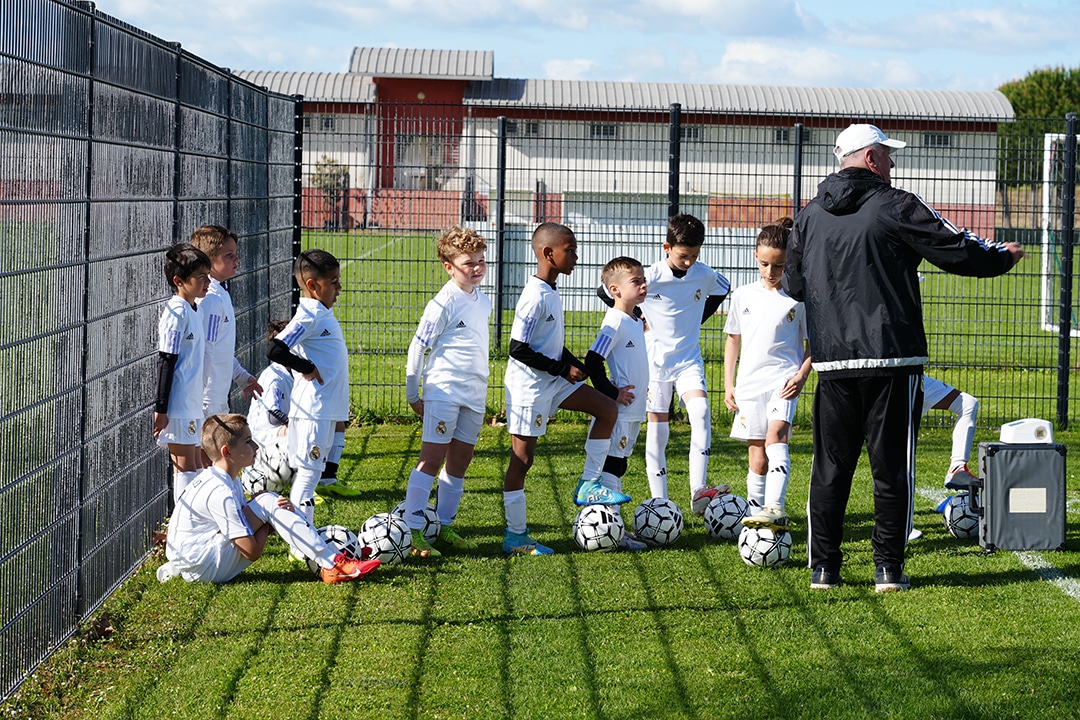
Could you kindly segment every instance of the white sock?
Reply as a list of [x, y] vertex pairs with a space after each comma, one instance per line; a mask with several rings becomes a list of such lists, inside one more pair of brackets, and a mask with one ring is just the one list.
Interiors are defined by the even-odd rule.
[[650, 489], [652, 497], [668, 499], [666, 464], [666, 447], [670, 433], [670, 427], [668, 421], [658, 422], [649, 421], [647, 425], [646, 440], [646, 467]]
[[309, 468], [298, 468], [295, 474], [289, 497], [290, 501], [298, 512], [302, 513], [309, 523], [313, 524], [314, 510], [314, 490], [319, 481], [319, 472]]
[[527, 529], [526, 516], [526, 502], [524, 489], [513, 491], [504, 491], [504, 510], [507, 524], [507, 528], [510, 532], [520, 534], [525, 533]]
[[775, 443], [765, 447], [765, 452], [768, 459], [768, 470], [765, 480], [765, 505], [775, 504], [783, 508], [785, 503], [786, 493], [790, 475], [790, 468], [789, 447], [787, 443]]
[[435, 477], [424, 473], [415, 468], [410, 473], [407, 486], [404, 517], [411, 529], [418, 530], [423, 528], [424, 524], [423, 510], [427, 507]]
[[312, 558], [321, 568], [331, 568], [335, 565], [333, 559], [337, 552], [335, 548], [325, 543], [311, 524], [302, 514], [286, 510], [277, 506], [279, 496], [274, 493], [263, 493], [249, 502], [249, 506], [256, 516], [265, 522], [270, 524], [295, 553], [307, 558]]
[[335, 432], [330, 452], [326, 460], [329, 463], [340, 463], [345, 447], [345, 432]]
[[602, 486], [615, 492], [622, 493], [622, 479], [608, 472], [601, 472], [599, 480]]
[[173, 476], [173, 493], [174, 505], [179, 503], [180, 496], [188, 484], [195, 479], [199, 471], [180, 472], [174, 471]]
[[750, 502], [756, 502], [758, 506], [763, 506], [765, 501], [766, 475], [748, 471], [747, 476], [747, 500]]
[[689, 483], [691, 496], [699, 490], [707, 485], [707, 476], [709, 456], [711, 445], [711, 421], [708, 400], [702, 397], [694, 397], [685, 401], [687, 416], [691, 426], [691, 436], [689, 456]]
[[974, 397], [962, 391], [948, 409], [957, 416], [952, 435], [951, 464], [950, 472], [954, 471], [969, 461], [972, 444], [974, 437], [979, 401]]
[[455, 520], [463, 493], [464, 479], [447, 475], [444, 467], [438, 476], [437, 499], [437, 510], [441, 526], [450, 526]]
[[591, 480], [597, 478], [601, 473], [611, 443], [610, 438], [590, 438], [586, 440], [584, 447], [586, 457], [582, 476], [584, 479]]

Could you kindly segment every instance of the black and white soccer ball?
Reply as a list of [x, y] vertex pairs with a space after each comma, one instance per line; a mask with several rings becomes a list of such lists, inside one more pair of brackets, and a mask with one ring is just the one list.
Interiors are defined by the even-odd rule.
[[765, 568], [781, 566], [787, 562], [790, 557], [792, 545], [792, 539], [789, 531], [774, 531], [768, 528], [760, 528], [744, 527], [739, 535], [738, 546], [741, 557], [747, 565]]
[[392, 513], [379, 513], [368, 518], [361, 527], [358, 534], [359, 544], [372, 549], [371, 558], [381, 560], [382, 564], [400, 564], [411, 552], [411, 531], [404, 519]]
[[677, 505], [669, 499], [661, 498], [649, 498], [642, 502], [634, 511], [633, 520], [634, 534], [643, 542], [652, 547], [660, 547], [670, 545], [678, 539], [684, 526], [683, 516]]
[[253, 465], [253, 469], [257, 470], [265, 477], [266, 489], [280, 493], [286, 490], [291, 483], [296, 471], [289, 465], [287, 443], [285, 437], [279, 437], [275, 442], [265, 447], [260, 447]]
[[[425, 538], [429, 544], [434, 543], [440, 533], [441, 525], [437, 512], [434, 506], [428, 503], [426, 507], [419, 512], [423, 515], [423, 523], [421, 529]], [[405, 516], [405, 501], [401, 501], [393, 510], [392, 513], [406, 520], [411, 529], [412, 525]]]
[[706, 529], [711, 537], [726, 540], [734, 540], [738, 539], [743, 528], [741, 522], [746, 515], [749, 507], [747, 500], [740, 496], [732, 493], [718, 495], [711, 500], [704, 513], [703, 518]]
[[[318, 534], [325, 543], [335, 549], [335, 553], [343, 553], [349, 557], [360, 560], [362, 556], [362, 545], [357, 535], [347, 527], [340, 525], [330, 524], [317, 529]], [[309, 567], [316, 576], [321, 575], [321, 568], [309, 557], [307, 563]]]
[[952, 536], [959, 539], [967, 539], [977, 537], [979, 530], [979, 517], [970, 507], [969, 493], [959, 493], [948, 500], [943, 509], [944, 522], [947, 529]]
[[260, 492], [264, 492], [268, 489], [266, 476], [263, 472], [253, 467], [249, 467], [244, 469], [240, 477], [241, 486], [246, 497], [250, 498]]
[[586, 551], [608, 551], [617, 549], [625, 534], [625, 526], [617, 507], [594, 504], [583, 507], [576, 516], [573, 525], [573, 536], [579, 547]]

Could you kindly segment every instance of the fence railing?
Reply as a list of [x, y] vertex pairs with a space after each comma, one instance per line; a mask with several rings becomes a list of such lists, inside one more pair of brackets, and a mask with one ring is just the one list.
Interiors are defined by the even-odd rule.
[[227, 225], [239, 234], [242, 269], [229, 288], [236, 308], [238, 355], [251, 369], [264, 366], [264, 324], [290, 310], [290, 269], [296, 241], [294, 210], [298, 108], [295, 98], [270, 94], [172, 45], [93, 10], [92, 3], [75, 5], [51, 0], [22, 0], [0, 6], [0, 291], [4, 292], [0, 323], [0, 361], [6, 369], [0, 399], [0, 627], [0, 698], [8, 695], [40, 661], [65, 640], [143, 560], [151, 546], [151, 533], [170, 510], [168, 456], [152, 441], [151, 422], [158, 316], [169, 289], [162, 274], [163, 250], [205, 222]]

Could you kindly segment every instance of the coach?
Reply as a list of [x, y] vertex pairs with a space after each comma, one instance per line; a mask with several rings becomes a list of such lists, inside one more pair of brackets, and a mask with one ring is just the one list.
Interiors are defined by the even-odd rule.
[[865, 441], [872, 471], [875, 521], [872, 535], [876, 591], [904, 590], [910, 586], [903, 569], [905, 545], [910, 528], [915, 476], [915, 451], [922, 400], [921, 377], [928, 353], [923, 323], [917, 268], [923, 258], [949, 273], [981, 277], [1001, 276], [1025, 256], [1018, 243], [994, 244], [950, 224], [917, 195], [891, 187], [892, 150], [906, 147], [904, 142], [891, 139], [873, 125], [853, 124], [838, 135], [834, 150], [841, 169], [820, 183], [817, 196], [797, 215], [789, 244], [782, 286], [794, 298], [805, 302], [813, 367], [819, 372], [813, 410], [814, 453], [808, 501], [809, 561], [812, 589], [831, 589], [841, 582], [843, 522], [855, 467]]

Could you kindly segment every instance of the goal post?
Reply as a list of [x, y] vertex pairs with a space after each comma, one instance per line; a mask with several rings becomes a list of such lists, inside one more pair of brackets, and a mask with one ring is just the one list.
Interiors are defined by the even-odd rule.
[[[1041, 244], [1040, 321], [1043, 330], [1055, 333], [1059, 331], [1062, 270], [1061, 264], [1062, 202], [1061, 192], [1064, 187], [1065, 167], [1065, 149], [1066, 133], [1044, 133], [1041, 202]], [[1070, 337], [1080, 337], [1080, 328], [1075, 310], [1070, 307]]]

